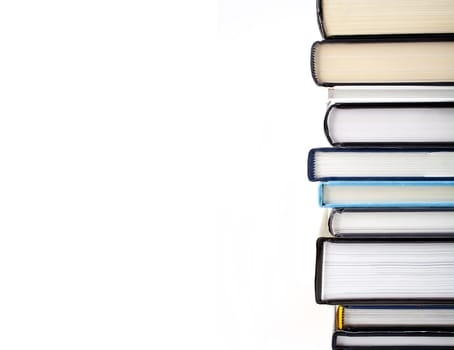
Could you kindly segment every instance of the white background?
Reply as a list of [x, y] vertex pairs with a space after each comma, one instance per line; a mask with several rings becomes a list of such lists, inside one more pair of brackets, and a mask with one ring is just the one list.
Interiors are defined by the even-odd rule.
[[323, 136], [322, 121], [326, 104], [326, 91], [312, 83], [309, 64], [310, 44], [320, 39], [315, 14], [315, 0], [125, 1], [16, 1], [2, 1], [0, 8], [0, 349], [329, 349], [333, 324], [332, 307], [315, 305], [313, 289], [315, 245], [321, 213], [317, 205], [317, 184], [307, 182], [305, 161], [309, 148], [328, 145]]

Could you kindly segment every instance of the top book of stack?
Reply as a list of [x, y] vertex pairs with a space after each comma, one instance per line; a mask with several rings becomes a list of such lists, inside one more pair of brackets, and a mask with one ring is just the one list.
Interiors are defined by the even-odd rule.
[[454, 34], [454, 0], [366, 0], [317, 0], [317, 6], [318, 20], [320, 29], [324, 38], [335, 38], [373, 36], [378, 37], [434, 36], [446, 36]]

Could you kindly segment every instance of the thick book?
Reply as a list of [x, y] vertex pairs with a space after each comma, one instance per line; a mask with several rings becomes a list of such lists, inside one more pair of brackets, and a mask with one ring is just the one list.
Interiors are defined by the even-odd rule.
[[335, 324], [337, 330], [361, 331], [366, 330], [419, 330], [423, 331], [432, 330], [454, 330], [454, 305], [404, 305], [384, 306], [362, 305], [360, 306], [338, 306], [336, 309], [336, 320]]
[[399, 103], [335, 103], [330, 105], [326, 113], [324, 123], [325, 134], [328, 140], [333, 146], [350, 147], [378, 146], [383, 147], [395, 146], [418, 147], [454, 147], [454, 102], [435, 102], [415, 103], [401, 102]]
[[441, 207], [450, 208], [454, 207], [454, 181], [332, 181], [320, 183], [319, 192], [319, 206], [329, 208], [443, 208]]
[[311, 68], [313, 79], [319, 86], [351, 85], [454, 85], [454, 40], [373, 40], [368, 40], [328, 40], [314, 43], [311, 50]]
[[331, 210], [327, 224], [330, 234], [337, 237], [353, 238], [398, 237], [418, 237], [422, 236], [431, 237], [454, 237], [454, 208], [378, 208], [374, 209], [356, 208], [336, 209]]
[[320, 237], [317, 241], [315, 291], [317, 303], [337, 305], [397, 305], [433, 304], [450, 305], [454, 304], [454, 239], [429, 238], [393, 239], [378, 238], [356, 239], [334, 238], [335, 237]]
[[341, 37], [378, 36], [413, 35], [420, 35], [449, 34], [454, 33], [454, 2], [450, 0], [420, 0], [416, 1], [398, 0], [318, 0], [317, 5], [318, 20], [320, 29], [325, 38]]
[[333, 332], [332, 345], [333, 350], [364, 350], [368, 349], [375, 350], [387, 349], [400, 350], [454, 350], [454, 332], [440, 331], [386, 331], [374, 332], [360, 331], [356, 332], [346, 331], [337, 331]]
[[310, 150], [308, 156], [308, 177], [310, 181], [357, 180], [454, 180], [454, 148], [329, 148], [316, 148]]

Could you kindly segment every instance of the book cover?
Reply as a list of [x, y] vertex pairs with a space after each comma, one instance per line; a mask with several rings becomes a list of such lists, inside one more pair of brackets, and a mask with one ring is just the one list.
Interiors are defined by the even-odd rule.
[[425, 236], [426, 237], [454, 237], [454, 208], [338, 208], [330, 210], [329, 218], [327, 224], [330, 234], [337, 237], [352, 238], [358, 238], [397, 237], [408, 238]]
[[454, 207], [454, 181], [332, 181], [328, 182], [321, 182], [319, 186], [319, 206], [326, 208], [444, 208], [442, 207], [450, 208]]
[[420, 331], [437, 330], [454, 331], [454, 305], [360, 305], [356, 306], [352, 305], [341, 305], [336, 307], [335, 316], [335, 330], [358, 331], [401, 331], [416, 330]]
[[376, 40], [376, 39], [359, 40], [353, 39], [319, 41], [313, 44], [311, 50], [311, 70], [313, 79], [317, 85], [329, 87], [343, 85], [454, 85], [454, 38], [428, 38], [416, 37], [418, 38]]
[[324, 120], [324, 129], [325, 135], [330, 144], [336, 147], [427, 147], [431, 148], [440, 147], [454, 147], [454, 102], [367, 102], [361, 103], [331, 103], [327, 109]]
[[368, 181], [383, 180], [401, 181], [413, 180], [417, 181], [454, 180], [454, 148], [419, 148], [391, 147], [389, 148], [314, 148], [309, 151], [307, 163], [308, 177], [310, 181], [355, 181], [364, 180]]
[[347, 305], [454, 305], [454, 238], [430, 238], [422, 237], [409, 239], [399, 238], [342, 238], [326, 236], [320, 236], [316, 243], [315, 286], [315, 299], [318, 304]]
[[412, 349], [417, 350], [433, 350], [437, 349], [444, 350], [454, 350], [454, 332], [440, 331], [382, 331], [372, 332], [360, 331], [356, 332], [346, 331], [334, 331], [332, 339], [332, 348], [335, 350], [363, 350], [367, 349], [376, 350], [386, 349], [403, 350], [408, 350]]
[[439, 0], [422, 0], [415, 2], [409, 2], [405, 0], [368, 0], [367, 2], [359, 0], [317, 0], [317, 18], [321, 34], [325, 38], [332, 38], [373, 36], [377, 38], [400, 36], [410, 36], [451, 35], [454, 31], [454, 23], [452, 19], [454, 15], [454, 5], [451, 1]]

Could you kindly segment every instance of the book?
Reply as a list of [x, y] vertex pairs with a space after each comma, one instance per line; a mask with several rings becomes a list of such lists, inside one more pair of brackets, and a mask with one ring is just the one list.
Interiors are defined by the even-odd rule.
[[454, 102], [400, 102], [396, 103], [335, 103], [330, 105], [326, 113], [324, 123], [325, 135], [332, 146], [349, 146], [353, 147], [362, 146], [379, 146], [384, 147], [391, 146], [429, 146], [450, 147], [454, 146]]
[[353, 331], [364, 330], [419, 330], [423, 331], [432, 330], [454, 330], [454, 305], [405, 305], [383, 306], [363, 306], [338, 306], [336, 309], [336, 329]]
[[368, 349], [377, 350], [382, 349], [405, 350], [454, 350], [454, 332], [438, 331], [395, 331], [365, 332], [334, 331], [332, 341], [332, 348], [335, 350], [363, 350]]
[[323, 86], [349, 85], [454, 85], [454, 40], [444, 40], [440, 39], [434, 40], [423, 39], [391, 40], [369, 40], [328, 40], [314, 43], [311, 50], [311, 69], [313, 78], [316, 84]]
[[454, 87], [450, 86], [423, 86], [405, 85], [401, 86], [391, 85], [384, 85], [376, 86], [372, 85], [364, 86], [340, 86], [328, 87], [328, 98], [329, 104], [338, 103], [354, 103], [405, 102], [454, 102]]
[[317, 303], [339, 305], [394, 305], [435, 304], [450, 305], [454, 304], [454, 239], [428, 238], [417, 238], [407, 239], [385, 238], [351, 239], [322, 236], [317, 240], [315, 291]]
[[417, 208], [440, 208], [445, 207], [449, 208], [454, 207], [454, 181], [331, 181], [320, 183], [319, 190], [319, 206], [327, 208]]
[[308, 156], [308, 177], [310, 181], [357, 180], [454, 180], [454, 149], [434, 148], [429, 149], [423, 148], [410, 149], [406, 148], [316, 148], [310, 150]]
[[372, 35], [377, 36], [410, 35], [449, 34], [454, 32], [454, 3], [449, 0], [420, 0], [416, 1], [400, 0], [318, 0], [317, 9], [319, 26], [323, 36], [327, 38], [349, 36], [357, 36]]
[[454, 237], [454, 208], [379, 208], [373, 209], [355, 208], [335, 209], [331, 210], [327, 224], [330, 234], [337, 237], [342, 237], [349, 238], [360, 237], [364, 238], [369, 237], [415, 237], [419, 236], [434, 237]]

